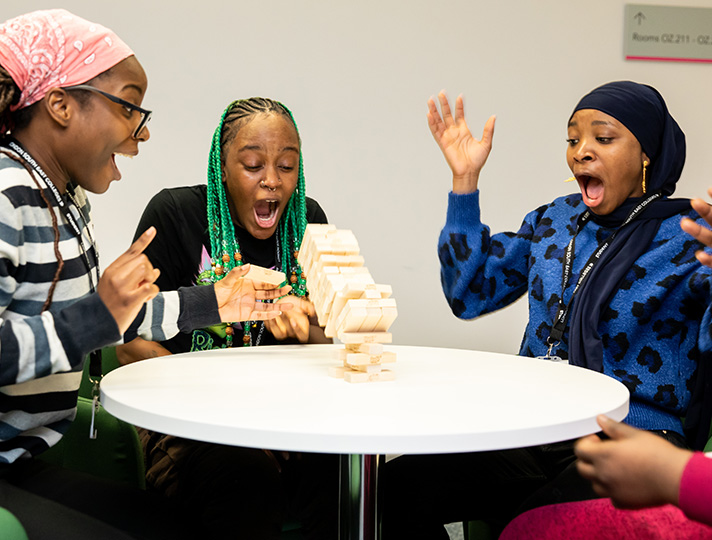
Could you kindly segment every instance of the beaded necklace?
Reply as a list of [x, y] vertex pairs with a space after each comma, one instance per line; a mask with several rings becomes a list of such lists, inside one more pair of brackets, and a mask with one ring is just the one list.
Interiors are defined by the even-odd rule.
[[[249, 100], [239, 100], [232, 103], [226, 108], [214, 133], [208, 162], [207, 207], [208, 226], [211, 245], [211, 262], [210, 281], [214, 283], [225, 277], [230, 270], [245, 264], [240, 248], [227, 200], [227, 195], [222, 178], [221, 137], [226, 116], [232, 109]], [[300, 149], [298, 179], [297, 186], [291, 196], [278, 225], [276, 236], [277, 264], [289, 279], [292, 289], [289, 293], [302, 297], [308, 295], [305, 276], [297, 260], [298, 252], [306, 225], [306, 204], [302, 154]], [[243, 346], [253, 346], [252, 329], [258, 326], [259, 330], [254, 345], [259, 345], [264, 329], [264, 323], [246, 320], [243, 324]], [[232, 325], [228, 324], [226, 331], [226, 347], [232, 347], [234, 331]], [[285, 109], [298, 133], [291, 111], [279, 104]]]

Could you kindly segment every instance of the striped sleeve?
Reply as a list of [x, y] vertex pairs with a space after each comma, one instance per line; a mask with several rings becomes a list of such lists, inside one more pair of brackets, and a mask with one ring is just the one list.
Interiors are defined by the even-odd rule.
[[[55, 373], [71, 371], [81, 364], [88, 345], [83, 342], [102, 341], [106, 344], [113, 341], [100, 333], [107, 330], [105, 312], [91, 318], [98, 308], [88, 309], [93, 302], [80, 300], [88, 293], [88, 278], [81, 276], [62, 284], [55, 294], [53, 308], [49, 311], [41, 312], [41, 307], [48, 295], [49, 285], [56, 270], [57, 264], [52, 241], [53, 233], [48, 209], [41, 199], [38, 189], [28, 184], [28, 176], [25, 170], [4, 167], [2, 179], [10, 178], [9, 186], [0, 190], [0, 358], [0, 386], [20, 383]], [[77, 263], [71, 257], [66, 260], [64, 275], [72, 276]], [[113, 340], [119, 334], [113, 330]], [[108, 318], [115, 329], [114, 319]], [[97, 332], [89, 332], [98, 328], [102, 329]], [[60, 237], [60, 248], [64, 247]]]
[[213, 285], [203, 286], [183, 287], [176, 291], [162, 292], [144, 306], [123, 337], [122, 343], [126, 343], [138, 337], [151, 341], [164, 341], [173, 337], [180, 331], [188, 332], [194, 329], [209, 326], [221, 322]]

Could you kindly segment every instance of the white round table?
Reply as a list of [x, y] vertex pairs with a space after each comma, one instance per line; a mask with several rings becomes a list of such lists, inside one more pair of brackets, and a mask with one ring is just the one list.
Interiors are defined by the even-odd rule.
[[397, 362], [385, 366], [396, 374], [394, 382], [350, 383], [328, 376], [328, 367], [339, 365], [336, 355], [339, 345], [296, 345], [222, 350], [183, 354], [146, 360], [122, 367], [105, 376], [101, 385], [101, 401], [107, 411], [129, 423], [164, 433], [210, 442], [268, 449], [342, 454], [348, 457], [348, 467], [359, 467], [360, 471], [342, 471], [342, 493], [354, 493], [353, 481], [360, 477], [360, 501], [350, 503], [360, 508], [359, 531], [351, 534], [342, 527], [342, 538], [372, 538], [370, 531], [375, 518], [375, 455], [390, 453], [447, 453], [492, 450], [535, 445], [570, 439], [599, 431], [594, 417], [603, 413], [618, 421], [627, 416], [629, 393], [623, 384], [609, 377], [581, 368], [531, 358], [467, 350], [387, 345], [385, 349], [396, 353]]

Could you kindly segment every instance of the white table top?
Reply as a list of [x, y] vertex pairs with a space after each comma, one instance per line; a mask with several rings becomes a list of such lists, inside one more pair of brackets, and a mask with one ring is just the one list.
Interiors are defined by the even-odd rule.
[[356, 384], [329, 377], [328, 368], [339, 364], [334, 355], [341, 345], [298, 345], [221, 350], [156, 358], [121, 367], [105, 376], [101, 385], [101, 402], [110, 413], [130, 423], [165, 433], [216, 443], [283, 450], [349, 454], [440, 453], [489, 450], [535, 445], [574, 438], [598, 431], [595, 416], [601, 412], [619, 421], [627, 415], [629, 394], [624, 385], [611, 378], [585, 369], [547, 361], [493, 353], [451, 349], [386, 345], [386, 350], [397, 353], [397, 362], [387, 366], [396, 373], [396, 381]]

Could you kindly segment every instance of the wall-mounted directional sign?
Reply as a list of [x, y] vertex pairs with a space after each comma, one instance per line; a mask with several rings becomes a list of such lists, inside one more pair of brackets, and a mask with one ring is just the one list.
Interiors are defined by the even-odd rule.
[[712, 8], [699, 8], [634, 4], [626, 4], [625, 9], [624, 47], [626, 60], [646, 60], [692, 62], [712, 62]]

